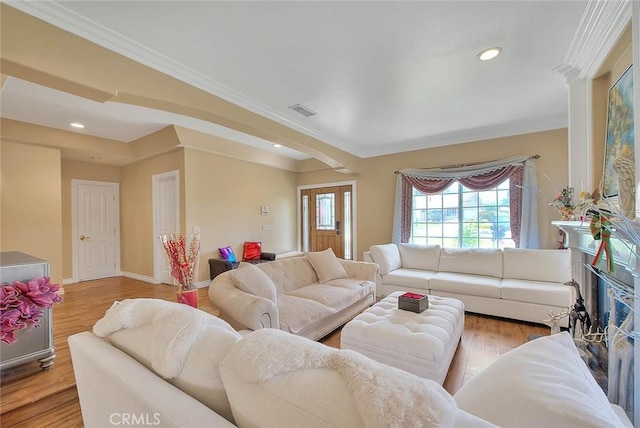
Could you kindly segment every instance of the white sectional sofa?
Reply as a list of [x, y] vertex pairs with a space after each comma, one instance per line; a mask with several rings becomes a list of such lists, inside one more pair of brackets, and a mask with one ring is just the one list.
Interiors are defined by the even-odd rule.
[[[380, 269], [377, 287], [378, 295], [385, 296], [394, 291], [407, 291], [456, 298], [464, 302], [466, 311], [538, 323], [549, 318], [549, 312], [560, 313], [575, 303], [576, 292], [575, 287], [564, 284], [571, 280], [571, 250], [491, 249], [450, 249], [437, 246], [423, 246], [412, 244], [382, 244], [372, 246], [364, 255], [364, 259], [378, 264]], [[568, 326], [568, 316], [560, 320], [563, 326]]]
[[331, 249], [256, 265], [241, 264], [239, 269], [225, 272], [214, 278], [209, 287], [209, 298], [221, 312], [221, 317], [230, 323], [236, 330], [257, 330], [263, 328], [275, 328], [316, 340], [331, 332], [374, 303], [376, 279], [378, 275], [378, 266], [373, 263], [337, 259]]
[[305, 338], [274, 329], [263, 329], [241, 336], [222, 320], [185, 305], [165, 301], [160, 310], [150, 299], [131, 299], [110, 310], [93, 331], [76, 334], [68, 338], [85, 428], [96, 428], [121, 424], [166, 427], [365, 427], [392, 427], [417, 426], [462, 427], [516, 426], [521, 427], [631, 427], [621, 408], [609, 403], [582, 360], [568, 333], [536, 339], [506, 354], [469, 380], [452, 396], [437, 383], [372, 360], [353, 351], [334, 349]]

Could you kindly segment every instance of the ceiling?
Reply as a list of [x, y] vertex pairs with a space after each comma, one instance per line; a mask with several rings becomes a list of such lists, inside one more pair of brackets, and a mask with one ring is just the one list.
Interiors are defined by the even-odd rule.
[[[366, 157], [477, 140], [567, 127], [568, 97], [564, 76], [554, 69], [564, 63], [587, 2], [580, 1], [479, 1], [356, 1], [334, 2], [292, 1], [281, 2], [153, 1], [122, 2], [112, 1], [10, 2], [8, 4], [142, 63], [357, 156]], [[83, 133], [124, 142], [131, 141], [173, 124], [274, 151], [271, 142], [199, 119], [116, 102], [99, 103], [9, 77], [1, 92], [1, 117], [67, 130], [70, 120], [88, 124]], [[492, 61], [482, 62], [475, 57], [481, 50], [494, 46], [502, 47], [502, 54]], [[300, 103], [317, 114], [307, 118], [287, 107]], [[284, 147], [278, 153], [302, 160], [309, 155]]]

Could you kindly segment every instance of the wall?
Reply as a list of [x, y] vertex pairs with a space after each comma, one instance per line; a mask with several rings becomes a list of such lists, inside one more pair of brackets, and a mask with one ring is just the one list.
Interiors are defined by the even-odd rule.
[[298, 185], [305, 185], [341, 181], [355, 178], [357, 182], [358, 212], [357, 224], [358, 236], [357, 240], [358, 250], [357, 259], [362, 260], [362, 252], [374, 244], [391, 242], [396, 176], [393, 171], [405, 168], [423, 168], [465, 163], [474, 163], [504, 158], [517, 155], [531, 155], [538, 154], [542, 157], [536, 162], [538, 173], [538, 187], [540, 191], [538, 202], [538, 212], [540, 236], [540, 247], [545, 248], [557, 248], [558, 230], [550, 222], [561, 218], [556, 211], [548, 206], [556, 191], [565, 186], [567, 181], [567, 129], [557, 130], [421, 150], [364, 159], [363, 173], [354, 177], [327, 170], [300, 174]]
[[151, 281], [153, 277], [153, 244], [154, 240], [153, 231], [153, 210], [152, 179], [153, 175], [176, 170], [180, 170], [181, 220], [181, 227], [184, 231], [185, 220], [184, 203], [184, 148], [128, 165], [121, 167], [120, 187], [121, 271], [131, 273], [142, 276]]
[[0, 146], [1, 183], [0, 188], [0, 251], [19, 251], [49, 261], [51, 270], [51, 279], [53, 283], [62, 283], [63, 275], [61, 190], [61, 163], [59, 150], [28, 145], [2, 140]]
[[72, 179], [88, 180], [105, 182], [120, 183], [120, 167], [101, 165], [93, 163], [66, 160], [62, 160], [61, 168], [62, 180], [62, 241], [63, 263], [63, 278], [67, 279], [73, 277], [72, 242]]
[[[242, 256], [242, 242], [247, 241], [262, 241], [264, 251], [282, 253], [296, 249], [296, 173], [221, 156], [193, 149], [185, 149], [186, 232], [191, 233], [194, 226], [199, 226], [201, 234], [201, 248], [198, 280], [203, 281], [209, 278], [208, 258], [219, 258], [218, 248], [231, 245], [239, 260]], [[260, 215], [263, 204], [269, 207], [269, 214], [265, 216]], [[270, 230], [264, 231], [262, 226], [267, 224], [271, 226]]]

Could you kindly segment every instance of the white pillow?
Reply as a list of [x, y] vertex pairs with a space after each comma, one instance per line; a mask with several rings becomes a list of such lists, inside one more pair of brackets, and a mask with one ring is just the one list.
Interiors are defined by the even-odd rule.
[[500, 426], [525, 428], [532, 427], [621, 427], [622, 423], [609, 403], [606, 396], [581, 358], [571, 337], [566, 331], [558, 334], [535, 339], [503, 355], [496, 361], [465, 383], [454, 397], [460, 409]]
[[394, 270], [402, 267], [402, 263], [400, 253], [398, 247], [394, 242], [390, 244], [380, 244], [371, 246], [370, 251], [373, 262], [378, 263], [381, 275], [385, 275]]
[[503, 272], [503, 253], [501, 249], [479, 248], [442, 248], [440, 255], [439, 272], [452, 272], [466, 274], [485, 276], [491, 276], [497, 278], [502, 278]]
[[348, 274], [331, 248], [327, 248], [326, 250], [318, 252], [310, 252], [306, 253], [306, 256], [317, 273], [320, 283], [325, 283], [334, 279], [349, 277]]
[[414, 269], [418, 269], [432, 271], [438, 271], [441, 249], [440, 245], [421, 245], [404, 243], [400, 243], [398, 246], [401, 257], [402, 265], [403, 268]]
[[233, 282], [236, 287], [248, 293], [271, 300], [275, 303], [277, 303], [277, 291], [275, 285], [269, 276], [253, 264], [241, 262], [238, 268], [230, 273]]
[[570, 281], [572, 277], [571, 258], [571, 251], [567, 249], [527, 249], [503, 248], [504, 272], [503, 278], [509, 278], [525, 280], [548, 282], [564, 283]]
[[[192, 396], [230, 421], [234, 422], [226, 392], [219, 375], [218, 363], [225, 357], [228, 351], [242, 336], [223, 320], [212, 317], [212, 325], [208, 325], [192, 345], [179, 375], [167, 381], [188, 394]], [[125, 328], [108, 336], [112, 344], [148, 368], [153, 371], [152, 364], [151, 340], [153, 327], [150, 323], [136, 328]]]

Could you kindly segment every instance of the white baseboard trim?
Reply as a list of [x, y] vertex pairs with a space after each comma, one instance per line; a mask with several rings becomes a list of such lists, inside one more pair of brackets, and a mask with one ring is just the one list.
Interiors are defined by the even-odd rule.
[[129, 272], [122, 271], [121, 274], [122, 276], [142, 281], [154, 284], [161, 284], [158, 282], [152, 277], [147, 276]]
[[67, 278], [65, 279], [63, 278], [62, 284], [65, 285], [76, 283], [79, 282], [74, 278]]
[[196, 287], [199, 288], [205, 288], [209, 286], [211, 282], [211, 280], [204, 280], [206, 281], [201, 281], [196, 283]]

